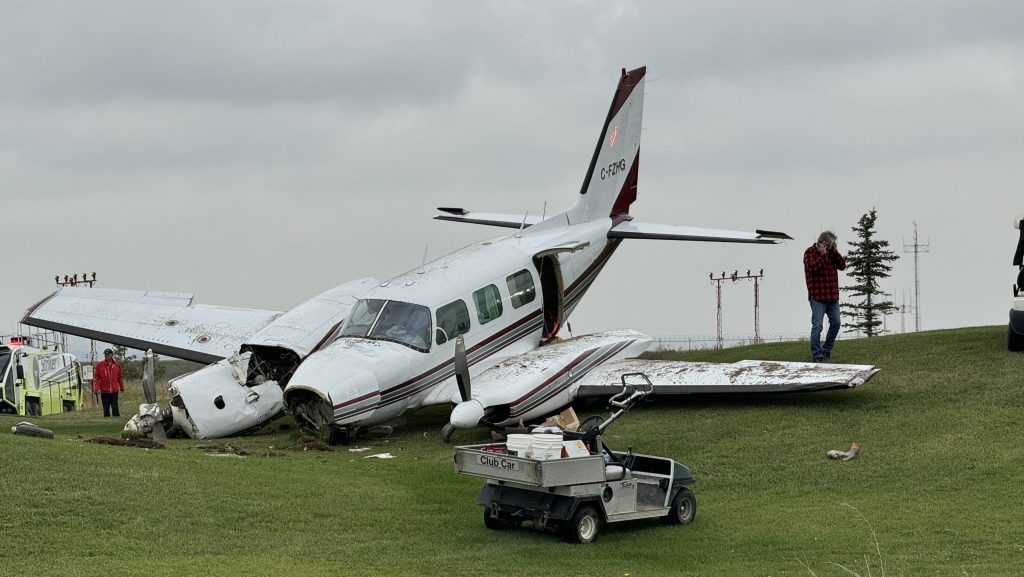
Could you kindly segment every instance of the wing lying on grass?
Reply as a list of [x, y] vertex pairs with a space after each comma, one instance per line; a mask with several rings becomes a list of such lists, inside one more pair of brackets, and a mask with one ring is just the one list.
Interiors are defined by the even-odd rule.
[[853, 365], [745, 360], [731, 364], [638, 359], [634, 358], [611, 362], [596, 368], [581, 380], [577, 396], [605, 396], [621, 390], [621, 374], [638, 372], [645, 374], [654, 386], [657, 395], [720, 393], [749, 393], [802, 392], [854, 388], [869, 380], [879, 369], [870, 365]]
[[208, 364], [229, 356], [237, 351], [242, 342], [282, 314], [276, 311], [244, 309], [192, 304], [192, 294], [74, 287], [63, 287], [27, 311], [21, 322], [27, 325], [143, 350], [152, 349], [155, 353]]

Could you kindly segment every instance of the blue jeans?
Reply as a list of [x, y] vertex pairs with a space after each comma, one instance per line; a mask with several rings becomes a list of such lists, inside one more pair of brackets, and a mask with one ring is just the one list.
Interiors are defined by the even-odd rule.
[[[840, 309], [838, 301], [829, 301], [825, 302], [809, 299], [811, 311], [811, 324], [810, 345], [812, 357], [816, 359], [831, 353], [840, 328]], [[823, 326], [823, 319], [824, 315], [828, 315], [829, 325], [824, 345], [819, 342]]]

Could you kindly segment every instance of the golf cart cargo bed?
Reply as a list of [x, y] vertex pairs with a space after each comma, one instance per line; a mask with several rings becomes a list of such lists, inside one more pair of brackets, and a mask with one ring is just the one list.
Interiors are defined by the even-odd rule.
[[605, 482], [605, 462], [603, 456], [599, 455], [542, 460], [515, 456], [507, 453], [503, 443], [455, 447], [454, 468], [457, 473], [472, 476], [539, 487], [550, 487]]

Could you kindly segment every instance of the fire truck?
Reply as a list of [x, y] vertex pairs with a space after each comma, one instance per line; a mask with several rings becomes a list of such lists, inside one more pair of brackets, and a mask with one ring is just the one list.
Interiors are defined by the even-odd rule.
[[81, 409], [84, 397], [83, 388], [82, 368], [73, 354], [31, 346], [29, 339], [22, 337], [0, 337], [0, 408], [0, 414], [15, 414], [27, 416], [42, 416]]

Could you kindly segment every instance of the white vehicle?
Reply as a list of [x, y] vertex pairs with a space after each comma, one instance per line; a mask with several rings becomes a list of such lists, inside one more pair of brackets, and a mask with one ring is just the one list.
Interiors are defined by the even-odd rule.
[[[326, 292], [286, 312], [195, 305], [191, 294], [95, 289], [63, 288], [26, 311], [22, 323], [213, 365], [170, 382], [174, 422], [194, 438], [226, 436], [258, 426], [287, 409], [301, 426], [343, 442], [366, 426], [392, 424], [407, 412], [433, 404], [456, 405], [446, 435], [457, 426], [497, 425], [513, 420], [528, 420], [555, 412], [581, 394], [615, 394], [618, 379], [591, 379], [581, 393], [582, 378], [605, 363], [637, 356], [650, 342], [640, 333], [615, 331], [557, 343], [559, 332], [624, 238], [774, 244], [790, 237], [770, 230], [749, 232], [639, 223], [628, 214], [637, 192], [645, 68], [622, 72], [581, 188], [571, 208], [544, 219], [443, 208], [437, 219], [510, 228], [514, 233], [473, 244], [389, 280], [359, 279]], [[640, 370], [653, 374], [660, 391], [671, 392], [802, 390], [856, 386], [872, 376], [874, 367], [753, 362], [739, 370], [698, 371], [682, 362], [632, 369], [615, 368], [615, 374]], [[474, 376], [493, 367], [491, 376], [482, 375], [476, 396], [457, 386], [455, 376], [455, 341], [461, 336], [465, 343], [465, 361]], [[779, 375], [801, 375], [799, 380], [778, 380]]]
[[1007, 346], [1009, 351], [1024, 351], [1024, 213], [1015, 218], [1013, 227], [1019, 231], [1019, 239], [1013, 259], [1013, 265], [1018, 267], [1018, 275], [1013, 288], [1014, 297], [1012, 301], [1009, 316]]
[[[576, 447], [576, 454], [560, 456], [548, 455], [546, 451], [512, 450], [512, 436], [509, 442], [457, 447], [454, 454], [454, 469], [459, 474], [485, 478], [476, 502], [484, 507], [484, 525], [490, 529], [501, 530], [520, 526], [523, 521], [530, 521], [534, 529], [556, 531], [566, 542], [589, 543], [595, 540], [603, 524], [661, 517], [667, 524], [686, 525], [693, 521], [697, 507], [696, 497], [690, 488], [696, 481], [687, 466], [666, 457], [613, 451], [603, 443], [601, 437], [607, 427], [639, 401], [655, 391], [643, 373], [621, 376], [622, 391], [608, 401], [615, 411], [606, 421], [577, 432], [564, 432], [555, 436], [559, 446]], [[645, 383], [638, 386], [626, 384], [629, 377], [640, 377]], [[528, 439], [534, 435], [521, 435]]]

